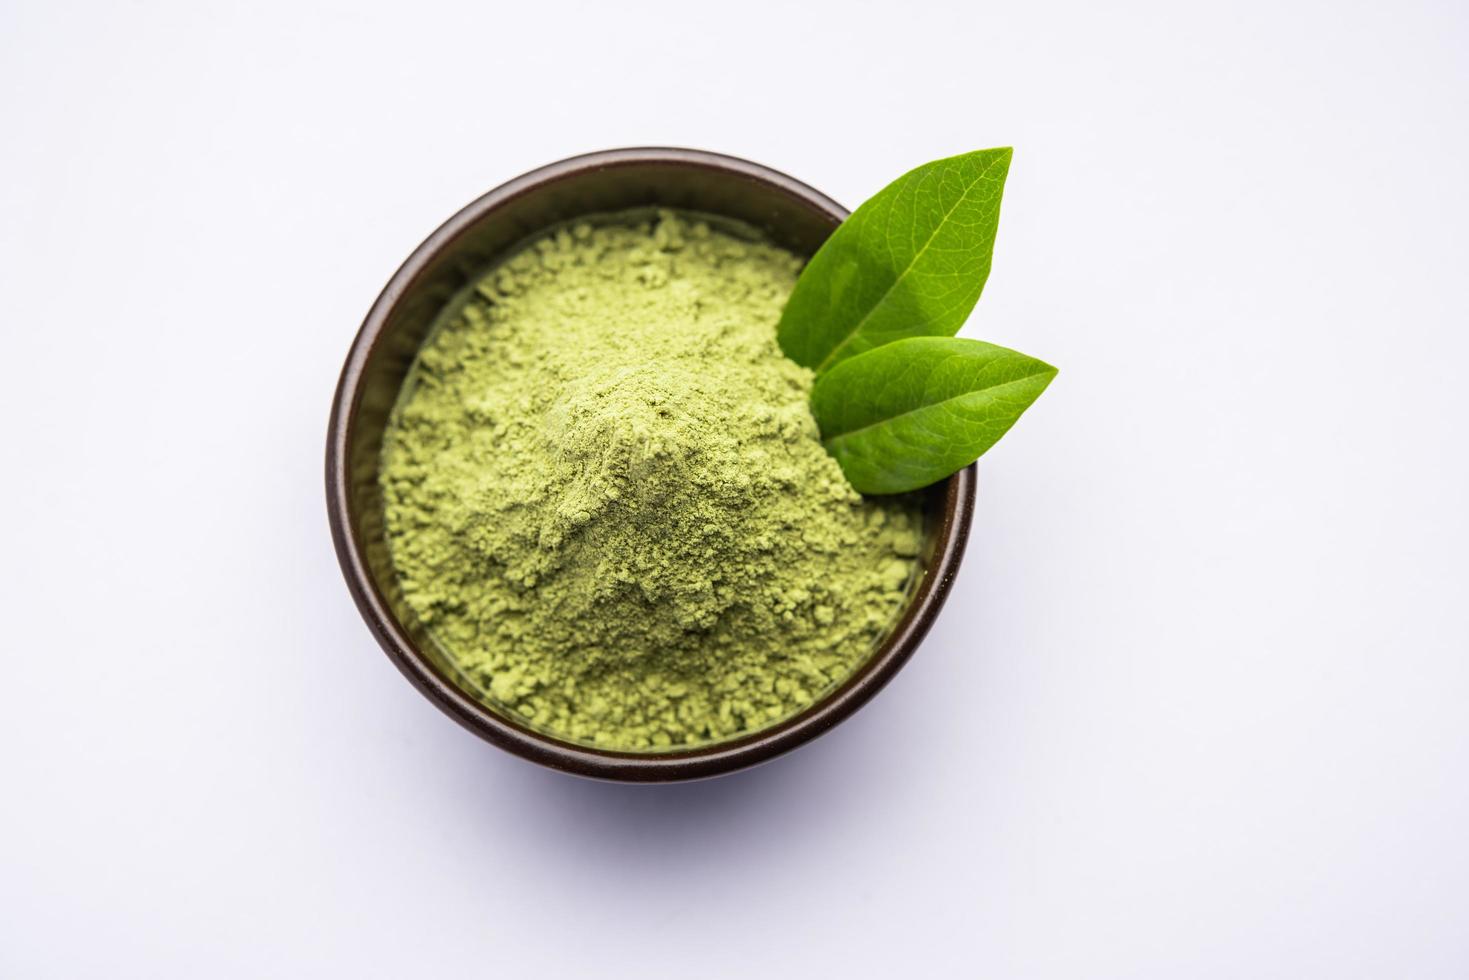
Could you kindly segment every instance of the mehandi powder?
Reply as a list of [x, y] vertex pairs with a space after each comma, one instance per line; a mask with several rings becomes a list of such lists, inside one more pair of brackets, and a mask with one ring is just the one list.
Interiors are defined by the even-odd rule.
[[912, 499], [861, 498], [823, 449], [807, 405], [812, 375], [781, 355], [774, 329], [801, 262], [786, 251], [714, 230], [693, 217], [661, 212], [656, 217], [577, 225], [540, 239], [485, 276], [424, 344], [386, 435], [382, 476], [390, 549], [407, 604], [453, 662], [489, 702], [556, 736], [619, 749], [683, 747], [749, 733], [797, 712], [855, 671], [892, 626], [904, 604], [922, 542], [921, 517]]

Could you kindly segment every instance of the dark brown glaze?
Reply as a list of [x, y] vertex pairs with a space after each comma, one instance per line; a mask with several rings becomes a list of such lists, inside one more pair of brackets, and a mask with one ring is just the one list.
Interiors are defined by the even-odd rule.
[[548, 736], [492, 709], [456, 680], [457, 675], [403, 604], [385, 542], [377, 466], [384, 431], [399, 389], [436, 316], [459, 290], [523, 241], [556, 224], [586, 215], [657, 205], [724, 216], [755, 226], [779, 246], [810, 256], [849, 213], [830, 198], [784, 174], [738, 158], [689, 149], [635, 148], [591, 153], [544, 166], [492, 190], [451, 217], [408, 257], [372, 306], [348, 354], [331, 409], [326, 454], [326, 490], [331, 533], [348, 588], [373, 635], [401, 672], [425, 695], [459, 723], [499, 747], [542, 765], [583, 776], [630, 782], [664, 782], [716, 776], [767, 761], [833, 728], [873, 697], [911, 657], [942, 607], [964, 552], [972, 514], [975, 480], [973, 465], [926, 491], [927, 538], [923, 572], [906, 612], [873, 656], [838, 688], [797, 715], [749, 736], [684, 751], [634, 753], [600, 750]]

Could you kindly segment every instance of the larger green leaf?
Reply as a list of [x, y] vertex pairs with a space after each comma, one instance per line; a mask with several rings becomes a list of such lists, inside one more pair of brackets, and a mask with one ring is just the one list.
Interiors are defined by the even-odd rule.
[[810, 403], [828, 452], [836, 458], [855, 490], [870, 494], [898, 493], [933, 484], [974, 461], [1003, 436], [1057, 374], [1056, 369], [1036, 359], [1005, 348], [973, 340], [929, 337], [901, 340], [846, 359], [816, 380]]
[[820, 373], [847, 358], [895, 340], [915, 336], [953, 336], [964, 323], [980, 295], [990, 269], [1002, 192], [1012, 153], [1010, 147], [977, 151], [925, 164], [893, 182], [862, 205], [832, 234], [802, 272], [777, 327], [780, 344], [789, 358]]

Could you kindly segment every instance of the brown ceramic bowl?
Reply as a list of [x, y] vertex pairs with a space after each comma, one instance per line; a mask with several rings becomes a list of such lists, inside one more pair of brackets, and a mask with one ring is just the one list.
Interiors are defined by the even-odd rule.
[[755, 734], [686, 751], [619, 753], [561, 740], [531, 728], [481, 701], [436, 650], [403, 602], [385, 545], [378, 468], [382, 436], [399, 389], [437, 314], [462, 287], [528, 237], [559, 223], [585, 215], [657, 205], [733, 218], [759, 229], [776, 243], [805, 256], [814, 252], [848, 212], [823, 194], [779, 172], [737, 158], [687, 149], [639, 148], [592, 153], [542, 167], [494, 189], [453, 216], [416, 249], [388, 283], [367, 316], [347, 356], [331, 410], [326, 456], [326, 488], [331, 532], [347, 585], [375, 638], [404, 675], [445, 713], [486, 740], [531, 761], [582, 776], [633, 782], [660, 782], [716, 776], [769, 760], [833, 728], [876, 694], [908, 660], [938, 614], [963, 555], [972, 513], [975, 478], [973, 465], [926, 492], [927, 541], [922, 572], [905, 613], [875, 654], [843, 684], [795, 716]]

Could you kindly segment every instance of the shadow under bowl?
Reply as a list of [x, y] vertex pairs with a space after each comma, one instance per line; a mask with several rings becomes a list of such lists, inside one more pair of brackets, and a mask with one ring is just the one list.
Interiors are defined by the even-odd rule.
[[533, 762], [582, 776], [630, 782], [663, 782], [716, 776], [769, 760], [833, 728], [876, 694], [909, 659], [939, 612], [964, 552], [972, 512], [975, 480], [973, 465], [924, 492], [925, 541], [920, 574], [906, 609], [889, 635], [849, 678], [799, 713], [749, 735], [680, 751], [638, 752], [604, 750], [548, 735], [485, 703], [445, 658], [404, 603], [386, 544], [379, 466], [384, 430], [417, 352], [445, 307], [469, 284], [528, 239], [556, 225], [582, 217], [645, 207], [663, 207], [735, 219], [796, 254], [810, 257], [848, 213], [823, 194], [777, 171], [730, 156], [686, 149], [638, 148], [595, 152], [542, 167], [494, 189], [455, 214], [418, 247], [393, 276], [369, 312], [349, 352], [331, 410], [326, 453], [326, 487], [330, 527], [339, 561], [355, 602], [380, 645], [409, 681], [448, 715], [484, 739]]

